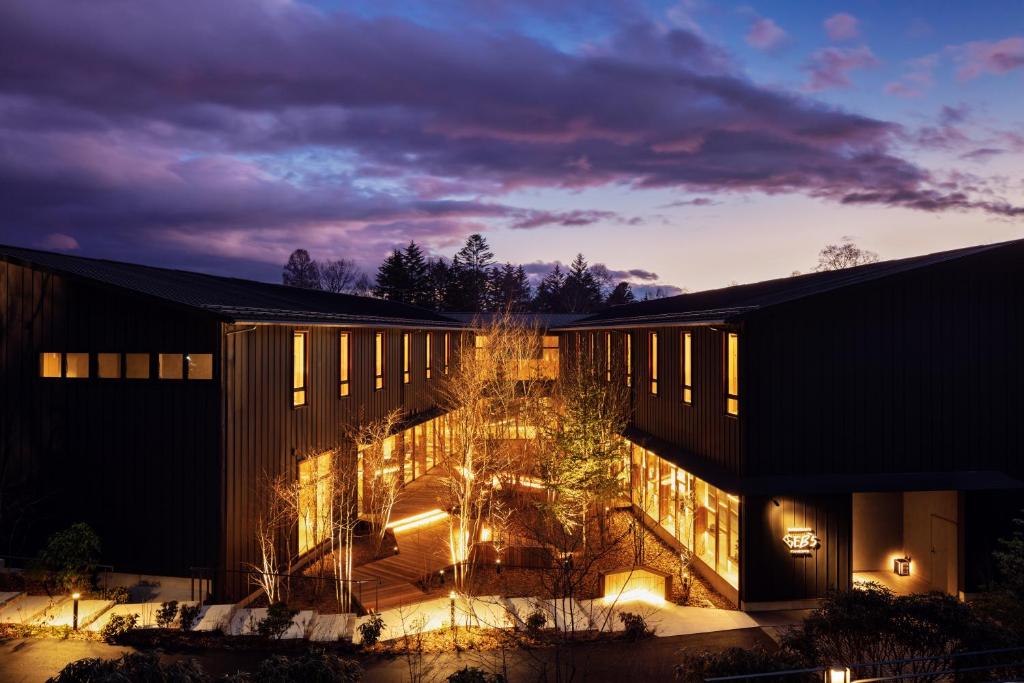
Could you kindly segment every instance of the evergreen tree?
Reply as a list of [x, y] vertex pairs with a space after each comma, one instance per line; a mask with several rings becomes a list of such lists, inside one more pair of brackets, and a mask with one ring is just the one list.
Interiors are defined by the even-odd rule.
[[399, 302], [408, 303], [410, 284], [404, 256], [400, 250], [396, 249], [379, 265], [374, 291], [374, 295], [380, 298]]
[[286, 285], [311, 289], [320, 289], [322, 284], [318, 264], [309, 255], [305, 249], [297, 249], [293, 251], [283, 269], [282, 282]]
[[539, 284], [533, 302], [533, 309], [539, 312], [550, 313], [564, 312], [562, 297], [563, 290], [565, 283], [565, 276], [561, 269], [560, 264], [556, 263], [554, 268], [545, 276]]
[[570, 266], [567, 274], [562, 292], [563, 307], [567, 312], [582, 313], [594, 311], [601, 307], [603, 299], [599, 282], [590, 271], [589, 267], [582, 254], [577, 254]]
[[407, 302], [419, 306], [428, 307], [432, 305], [429, 279], [428, 266], [421, 249], [411, 240], [403, 255], [403, 259], [407, 281]]
[[427, 265], [427, 286], [429, 297], [428, 307], [441, 311], [457, 311], [452, 300], [452, 293], [455, 289], [452, 270], [448, 262], [444, 258], [430, 259]]
[[530, 285], [522, 266], [517, 267], [508, 262], [491, 270], [490, 295], [489, 309], [497, 311], [509, 311], [518, 312], [525, 311], [530, 303]]
[[485, 238], [478, 234], [473, 234], [468, 237], [465, 245], [455, 256], [452, 261], [453, 279], [456, 286], [450, 297], [455, 309], [474, 312], [486, 310], [489, 296], [490, 270], [494, 255], [490, 250]]
[[629, 283], [625, 281], [620, 281], [611, 292], [605, 302], [607, 306], [613, 306], [625, 304], [635, 301], [635, 297]]

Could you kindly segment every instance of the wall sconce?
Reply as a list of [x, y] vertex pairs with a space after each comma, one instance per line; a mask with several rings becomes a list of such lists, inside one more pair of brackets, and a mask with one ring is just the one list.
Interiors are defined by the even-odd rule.
[[902, 558], [896, 558], [893, 562], [893, 570], [896, 575], [901, 576], [910, 576], [911, 570], [911, 559], [909, 555]]
[[850, 668], [845, 668], [833, 667], [826, 672], [826, 679], [825, 683], [850, 683]]

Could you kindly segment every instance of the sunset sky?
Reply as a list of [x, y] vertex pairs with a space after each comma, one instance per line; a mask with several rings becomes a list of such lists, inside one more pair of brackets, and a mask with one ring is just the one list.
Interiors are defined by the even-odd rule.
[[276, 281], [290, 251], [303, 246], [316, 258], [352, 257], [372, 272], [386, 251], [414, 239], [434, 255], [450, 256], [471, 232], [484, 232], [499, 259], [527, 264], [538, 273], [581, 252], [638, 283], [700, 289], [811, 270], [821, 246], [848, 236], [885, 259], [1024, 236], [1024, 2], [1002, 2], [714, 2], [546, 1], [298, 2], [287, 0], [64, 0], [7, 0], [0, 4], [0, 242]]

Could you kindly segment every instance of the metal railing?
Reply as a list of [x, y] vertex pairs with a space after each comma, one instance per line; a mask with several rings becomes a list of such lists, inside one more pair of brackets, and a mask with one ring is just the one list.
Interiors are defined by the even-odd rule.
[[243, 606], [257, 599], [262, 592], [260, 579], [265, 576], [277, 579], [285, 601], [322, 599], [328, 591], [333, 598], [343, 594], [351, 598], [357, 611], [367, 611], [372, 603], [373, 611], [379, 611], [379, 596], [381, 581], [379, 577], [364, 579], [341, 579], [328, 575], [314, 575], [298, 573], [273, 573], [264, 575], [253, 570], [242, 569], [234, 570], [217, 570], [206, 567], [191, 567], [191, 597], [201, 605], [211, 596], [215, 595], [215, 577], [226, 584], [234, 584], [250, 593], [239, 602]]

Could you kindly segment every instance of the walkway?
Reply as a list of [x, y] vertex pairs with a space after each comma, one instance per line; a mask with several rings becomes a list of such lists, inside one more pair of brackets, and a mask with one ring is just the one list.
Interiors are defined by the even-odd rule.
[[[422, 601], [430, 597], [415, 583], [425, 576], [451, 564], [448, 547], [448, 522], [444, 516], [420, 525], [415, 522], [417, 517], [445, 507], [443, 503], [445, 485], [443, 475], [428, 473], [408, 484], [392, 512], [391, 517], [398, 548], [398, 554], [356, 567], [352, 572], [355, 579], [368, 581], [363, 587], [363, 602], [365, 608], [382, 610], [401, 605]], [[401, 523], [406, 520], [414, 520], [406, 525]]]

